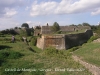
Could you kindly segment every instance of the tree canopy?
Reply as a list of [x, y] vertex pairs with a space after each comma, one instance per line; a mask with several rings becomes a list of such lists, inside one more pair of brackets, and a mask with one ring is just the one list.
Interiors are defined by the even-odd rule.
[[82, 23], [83, 26], [90, 26], [90, 24], [88, 23]]
[[60, 29], [60, 27], [58, 23], [56, 22], [54, 22], [54, 23], [51, 30], [55, 32], [59, 31]]
[[24, 23], [20, 26], [22, 27], [29, 28], [29, 25], [26, 23]]

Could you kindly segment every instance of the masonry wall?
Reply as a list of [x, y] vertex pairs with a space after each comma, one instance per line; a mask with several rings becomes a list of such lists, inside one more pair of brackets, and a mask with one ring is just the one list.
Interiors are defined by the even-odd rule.
[[37, 47], [43, 49], [44, 49], [44, 36], [42, 36], [42, 37], [37, 39]]
[[56, 48], [57, 49], [65, 49], [65, 36], [63, 35], [55, 35], [51, 36], [42, 36], [42, 38], [38, 38], [37, 41], [37, 47], [43, 49], [44, 49], [51, 46]]
[[82, 45], [84, 43], [86, 43], [93, 34], [92, 30], [88, 30], [84, 33], [74, 34], [65, 35], [65, 45], [66, 49], [67, 49], [71, 48], [75, 46]]
[[55, 35], [51, 36], [45, 36], [44, 41], [44, 49], [51, 46], [56, 48], [57, 49], [65, 49], [65, 36], [63, 35]]
[[38, 38], [37, 41], [37, 47], [42, 48], [40, 49], [44, 49], [51, 46], [55, 47], [57, 49], [68, 49], [75, 46], [81, 45], [86, 42], [87, 42], [89, 38], [93, 35], [92, 30], [87, 30], [86, 32], [77, 34], [73, 34], [63, 35], [52, 35], [46, 36], [42, 36], [42, 38]]
[[[60, 26], [60, 31], [65, 32], [70, 32], [81, 31], [87, 29], [88, 29], [88, 30], [92, 28], [89, 26]], [[41, 34], [52, 34], [53, 33], [51, 29], [52, 26], [42, 26], [41, 29]]]

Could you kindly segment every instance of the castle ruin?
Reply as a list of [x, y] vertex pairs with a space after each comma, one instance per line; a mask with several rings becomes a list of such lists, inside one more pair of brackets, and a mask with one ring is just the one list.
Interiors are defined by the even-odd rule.
[[76, 32], [82, 30], [87, 30], [85, 32], [74, 34], [52, 34], [52, 32], [50, 28], [50, 26], [43, 26], [42, 25], [40, 34], [42, 34], [42, 37], [37, 39], [37, 47], [43, 49], [43, 50], [46, 49], [46, 48], [51, 46], [57, 48], [55, 49], [60, 49], [60, 50], [64, 49], [68, 49], [73, 47], [76, 46], [81, 45], [86, 42], [87, 42], [89, 38], [93, 35], [93, 33], [90, 27], [88, 26], [60, 26], [60, 30], [64, 32]]

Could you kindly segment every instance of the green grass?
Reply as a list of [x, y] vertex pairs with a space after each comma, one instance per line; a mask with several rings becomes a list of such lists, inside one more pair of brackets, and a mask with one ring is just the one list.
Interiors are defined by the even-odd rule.
[[82, 30], [70, 32], [62, 32], [62, 34], [73, 34], [84, 33], [86, 29], [82, 29]]
[[92, 43], [94, 42], [85, 44], [80, 48], [74, 52], [74, 54], [80, 57], [87, 62], [88, 62], [95, 65], [100, 67], [100, 43]]
[[[21, 41], [17, 41], [14, 43], [7, 42], [3, 41], [0, 41], [0, 58], [1, 56], [0, 63], [0, 75], [81, 75], [79, 74], [84, 75], [93, 75], [87, 71], [88, 70], [83, 67], [83, 66], [76, 62], [71, 58], [71, 54], [67, 51], [66, 50], [60, 51], [53, 49], [52, 48], [49, 52], [49, 48], [48, 50], [42, 50], [38, 48], [35, 46], [29, 46], [23, 42]], [[84, 69], [86, 70], [83, 71], [68, 71], [68, 69], [81, 69], [79, 68]], [[55, 68], [60, 69], [65, 69], [65, 71], [55, 71]], [[19, 71], [6, 71], [9, 69], [11, 70], [12, 69], [14, 70], [14, 68], [18, 70]], [[26, 71], [23, 69], [26, 69], [30, 71]], [[32, 70], [36, 70], [37, 71], [32, 71]]]

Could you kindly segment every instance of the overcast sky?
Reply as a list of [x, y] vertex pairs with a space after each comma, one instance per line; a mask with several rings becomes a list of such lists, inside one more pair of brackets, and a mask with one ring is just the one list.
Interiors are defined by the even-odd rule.
[[100, 0], [0, 0], [0, 30], [12, 28], [18, 26], [16, 27], [20, 27], [22, 24], [23, 23], [28, 23], [30, 27], [38, 25], [46, 25], [47, 22], [50, 26], [51, 25], [55, 22], [58, 22], [60, 26], [61, 25], [65, 25], [76, 24], [80, 24], [84, 22], [86, 22], [92, 25], [95, 24], [95, 25], [99, 23], [97, 22], [100, 22]]

